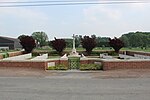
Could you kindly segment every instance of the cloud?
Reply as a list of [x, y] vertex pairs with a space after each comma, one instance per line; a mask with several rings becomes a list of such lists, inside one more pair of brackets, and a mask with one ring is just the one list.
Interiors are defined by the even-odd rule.
[[144, 3], [134, 3], [136, 4], [131, 4], [127, 7], [129, 7], [132, 9], [140, 11], [139, 10], [141, 11], [146, 9], [146, 4]]
[[[47, 23], [50, 19], [47, 14], [43, 12], [36, 8], [24, 7], [17, 7], [19, 8], [15, 7], [17, 8], [1, 8], [0, 11], [0, 23], [1, 21], [0, 25], [1, 29], [0, 28], [0, 33], [2, 33], [2, 35], [9, 34], [11, 36], [15, 36], [14, 33], [15, 32], [16, 34], [16, 31], [18, 35], [23, 33], [26, 32], [30, 33], [31, 35], [31, 32], [38, 30], [43, 30], [48, 26]], [[9, 0], [12, 1], [20, 1], [18, 0]], [[2, 0], [4, 1], [6, 0]], [[10, 32], [11, 30], [11, 34]]]
[[110, 8], [107, 6], [93, 6], [89, 7], [83, 10], [84, 14], [86, 19], [94, 21], [96, 21], [102, 16], [103, 16], [107, 19], [115, 20], [119, 20], [121, 17], [121, 13], [118, 9], [114, 9]]

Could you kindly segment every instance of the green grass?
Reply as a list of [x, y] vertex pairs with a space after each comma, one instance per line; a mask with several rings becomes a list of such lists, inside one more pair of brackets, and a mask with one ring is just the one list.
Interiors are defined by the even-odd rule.
[[123, 48], [120, 50], [126, 50], [135, 51], [139, 51], [150, 52], [150, 48], [143, 49], [139, 47], [140, 48]]
[[[143, 49], [139, 47], [137, 48], [123, 48], [120, 50], [126, 50], [135, 51], [139, 51], [150, 52], [150, 48]], [[102, 51], [109, 50], [107, 51], [112, 50], [110, 51], [114, 50], [110, 47], [104, 47], [106, 48], [99, 47], [97, 47], [92, 50], [94, 51]], [[36, 49], [33, 51], [40, 52], [55, 52], [55, 50], [54, 50], [50, 48], [51, 49]], [[85, 51], [85, 49], [83, 48], [76, 48], [76, 49], [78, 52], [83, 51]], [[71, 52], [72, 48], [67, 48], [63, 51], [66, 52]]]

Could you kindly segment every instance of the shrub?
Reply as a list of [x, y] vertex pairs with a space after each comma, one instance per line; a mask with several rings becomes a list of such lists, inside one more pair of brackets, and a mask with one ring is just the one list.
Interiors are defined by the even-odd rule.
[[113, 51], [111, 52], [109, 52], [108, 55], [115, 56], [119, 56], [119, 54]]
[[90, 55], [92, 51], [96, 46], [96, 42], [95, 38], [91, 38], [88, 36], [83, 36], [85, 37], [81, 39], [81, 43], [83, 48], [85, 48], [88, 55]]
[[9, 57], [9, 54], [8, 53], [4, 53], [3, 56], [3, 58], [5, 58]]
[[109, 43], [112, 48], [113, 46], [113, 50], [114, 49], [116, 53], [119, 53], [119, 51], [123, 46], [124, 48], [124, 44], [123, 41], [122, 41], [119, 39], [115, 37], [114, 39], [109, 38]]
[[62, 55], [63, 50], [66, 48], [66, 43], [64, 39], [56, 39], [55, 37], [55, 40], [49, 42], [51, 43], [48, 45], [51, 45], [53, 49], [54, 49], [60, 54], [58, 55]]
[[68, 70], [68, 67], [62, 64], [58, 64], [60, 65], [53, 66], [49, 66], [48, 69], [49, 70]]
[[80, 66], [80, 70], [102, 70], [102, 65], [98, 64], [81, 64]]
[[32, 36], [22, 36], [24, 37], [20, 38], [20, 44], [22, 45], [23, 49], [26, 49], [24, 50], [28, 53], [32, 52], [32, 51], [36, 46], [35, 40], [34, 40]]

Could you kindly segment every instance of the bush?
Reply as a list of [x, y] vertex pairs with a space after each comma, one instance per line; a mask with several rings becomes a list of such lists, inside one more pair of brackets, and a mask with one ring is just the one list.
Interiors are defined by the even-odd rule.
[[102, 70], [102, 65], [98, 64], [81, 64], [80, 66], [80, 70]]
[[109, 38], [109, 45], [114, 49], [116, 53], [119, 53], [119, 51], [123, 46], [124, 48], [124, 44], [123, 41], [115, 37], [114, 39]]
[[53, 66], [49, 66], [48, 69], [49, 70], [68, 70], [68, 67], [62, 64], [58, 64], [60, 65]]
[[9, 54], [8, 53], [4, 53], [3, 56], [3, 58], [5, 58], [9, 57]]
[[115, 56], [119, 56], [119, 54], [114, 51], [110, 52], [109, 51], [108, 55]]
[[62, 55], [63, 50], [66, 48], [66, 43], [64, 39], [56, 39], [55, 37], [55, 40], [49, 42], [51, 43], [48, 45], [51, 45], [53, 49], [54, 49], [60, 54], [58, 55]]
[[24, 48], [27, 53], [31, 53], [32, 51], [36, 46], [35, 39], [34, 41], [33, 37], [29, 36], [25, 36], [21, 38], [20, 39], [20, 44], [21, 44], [23, 48], [23, 50]]
[[88, 37], [90, 36], [83, 36], [85, 37], [81, 38], [81, 43], [83, 48], [85, 48], [88, 55], [90, 55], [92, 51], [96, 46], [96, 42], [95, 38], [90, 37], [92, 38]]

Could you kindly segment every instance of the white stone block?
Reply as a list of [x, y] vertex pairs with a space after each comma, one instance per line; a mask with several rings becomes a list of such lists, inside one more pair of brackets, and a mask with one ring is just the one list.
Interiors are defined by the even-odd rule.
[[48, 65], [48, 67], [55, 66], [55, 62], [49, 62]]

